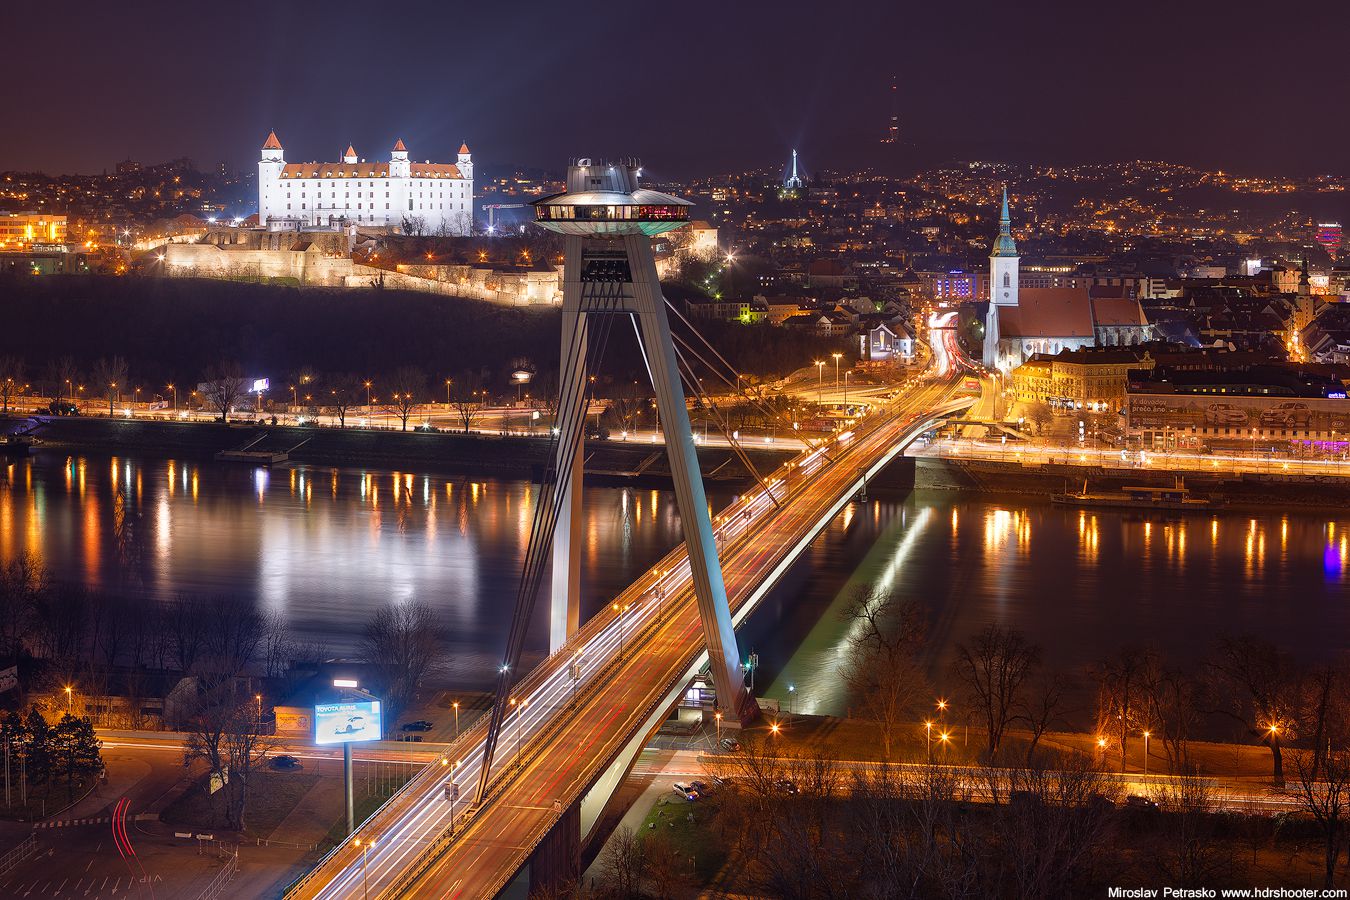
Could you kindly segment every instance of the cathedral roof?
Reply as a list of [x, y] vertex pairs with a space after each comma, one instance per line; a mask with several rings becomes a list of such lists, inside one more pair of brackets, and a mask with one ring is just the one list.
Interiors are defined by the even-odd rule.
[[393, 148], [393, 152], [407, 152], [404, 144], [402, 140], [399, 138]]
[[1093, 338], [1095, 334], [1093, 311], [1086, 287], [1076, 288], [1020, 288], [1018, 306], [997, 306], [1000, 338]]
[[262, 148], [265, 150], [278, 150], [282, 149], [282, 145], [276, 135], [274, 130], [270, 131], [267, 139]]

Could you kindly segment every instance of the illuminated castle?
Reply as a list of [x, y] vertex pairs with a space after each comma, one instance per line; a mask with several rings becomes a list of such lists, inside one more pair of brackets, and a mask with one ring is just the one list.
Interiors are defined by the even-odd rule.
[[259, 223], [271, 230], [348, 224], [386, 226], [422, 234], [468, 235], [472, 227], [473, 165], [468, 145], [461, 145], [456, 163], [411, 162], [402, 139], [396, 142], [386, 163], [362, 160], [350, 145], [339, 162], [286, 163], [280, 139], [272, 131], [263, 145], [259, 165]]

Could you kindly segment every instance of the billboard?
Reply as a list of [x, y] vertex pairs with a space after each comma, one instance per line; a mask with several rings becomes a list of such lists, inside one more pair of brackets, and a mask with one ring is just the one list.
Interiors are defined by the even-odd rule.
[[381, 739], [382, 735], [381, 704], [378, 699], [315, 704], [314, 711], [315, 742], [321, 745]]
[[1309, 438], [1337, 436], [1343, 440], [1350, 429], [1350, 401], [1339, 398], [1301, 398], [1265, 396], [1174, 394], [1131, 394], [1127, 401], [1127, 415], [1130, 428], [1168, 428], [1212, 435], [1249, 435]]

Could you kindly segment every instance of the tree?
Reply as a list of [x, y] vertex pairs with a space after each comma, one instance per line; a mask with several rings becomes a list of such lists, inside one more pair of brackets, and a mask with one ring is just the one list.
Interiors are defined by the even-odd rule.
[[271, 747], [270, 739], [265, 735], [260, 699], [246, 689], [239, 679], [208, 684], [199, 680], [195, 707], [188, 724], [184, 750], [185, 765], [197, 759], [205, 762], [208, 772], [204, 787], [212, 798], [218, 793], [225, 798], [226, 820], [231, 828], [244, 828], [249, 779]]
[[856, 592], [845, 613], [854, 629], [848, 662], [840, 671], [864, 713], [880, 730], [884, 759], [891, 760], [894, 737], [913, 711], [918, 698], [926, 695], [927, 685], [916, 659], [916, 652], [924, 631], [921, 610], [917, 604], [899, 601], [894, 596], [879, 596], [863, 588]]
[[362, 644], [362, 656], [375, 672], [376, 687], [388, 712], [385, 720], [391, 724], [413, 699], [421, 681], [439, 666], [443, 640], [430, 607], [414, 602], [389, 605], [377, 611], [367, 623]]
[[48, 573], [40, 557], [30, 550], [17, 556], [0, 570], [0, 653], [16, 660], [24, 649], [24, 640], [33, 634], [34, 617], [41, 601], [50, 588]]
[[1037, 435], [1044, 434], [1053, 420], [1053, 414], [1048, 404], [1044, 401], [1035, 401], [1027, 406], [1025, 415], [1027, 420], [1034, 428]]
[[1161, 741], [1167, 756], [1170, 772], [1182, 771], [1189, 762], [1189, 737], [1195, 725], [1196, 713], [1194, 702], [1193, 679], [1179, 671], [1165, 667], [1157, 651], [1151, 649], [1145, 653], [1140, 682], [1141, 698], [1144, 704], [1143, 718], [1155, 736]]
[[1028, 644], [1018, 631], [991, 624], [973, 638], [969, 646], [962, 644], [957, 646], [956, 674], [964, 686], [968, 701], [984, 718], [987, 731], [987, 759], [992, 762], [997, 756], [1004, 734], [1020, 703], [1023, 683], [1032, 669], [1039, 664], [1039, 650]]
[[1046, 733], [1064, 712], [1065, 682], [1062, 674], [1041, 672], [1033, 678], [1017, 705], [1014, 720], [1024, 722], [1031, 733], [1031, 739], [1026, 750], [1026, 765], [1032, 765], [1038, 745]]
[[1350, 816], [1350, 750], [1342, 748], [1323, 753], [1319, 759], [1318, 754], [1304, 750], [1295, 751], [1293, 755], [1297, 782], [1294, 793], [1301, 807], [1315, 820], [1322, 831], [1324, 840], [1324, 888], [1334, 888], [1334, 874], [1336, 863], [1346, 836], [1346, 821]]
[[1121, 772], [1125, 771], [1130, 735], [1136, 731], [1148, 727], [1147, 707], [1142, 698], [1145, 655], [1139, 648], [1125, 648], [1113, 658], [1100, 665], [1095, 673], [1098, 684], [1098, 702], [1097, 731], [1099, 735], [1115, 734], [1119, 748]]
[[356, 376], [350, 373], [341, 375], [331, 375], [326, 379], [329, 387], [329, 403], [339, 420], [339, 427], [345, 428], [345, 422], [346, 416], [352, 407], [358, 405], [364, 397], [363, 391], [364, 387], [363, 382]]
[[50, 730], [51, 763], [52, 771], [61, 773], [66, 782], [68, 799], [73, 799], [74, 788], [77, 782], [82, 782], [86, 778], [101, 775], [103, 771], [103, 762], [101, 758], [101, 741], [96, 738], [91, 720], [87, 717], [79, 718], [67, 714]]
[[1198, 775], [1193, 766], [1187, 765], [1177, 774], [1163, 782], [1152, 795], [1164, 815], [1157, 833], [1156, 848], [1151, 858], [1166, 882], [1183, 887], [1195, 887], [1213, 883], [1227, 867], [1227, 847], [1216, 837], [1216, 807], [1213, 788], [1208, 780]]
[[1296, 737], [1297, 681], [1293, 660], [1271, 643], [1253, 636], [1245, 636], [1222, 638], [1207, 668], [1217, 702], [1217, 711], [1237, 721], [1249, 734], [1269, 746], [1272, 754], [1273, 779], [1277, 787], [1284, 785], [1281, 742]]
[[234, 362], [226, 362], [210, 368], [204, 374], [204, 397], [207, 403], [218, 412], [221, 422], [227, 421], [229, 415], [247, 394], [247, 385], [240, 366]]
[[402, 366], [395, 371], [391, 383], [390, 409], [398, 416], [401, 422], [401, 430], [406, 431], [409, 418], [418, 405], [425, 402], [427, 391], [427, 381], [425, 373], [416, 367]]
[[9, 414], [11, 398], [23, 387], [24, 366], [21, 360], [13, 356], [2, 356], [0, 362], [0, 413]]
[[105, 395], [108, 401], [108, 413], [110, 417], [114, 414], [114, 404], [120, 393], [121, 388], [126, 388], [128, 376], [128, 368], [126, 360], [119, 356], [114, 356], [110, 359], [101, 357], [95, 364], [92, 376], [94, 382]]
[[482, 381], [481, 374], [475, 371], [466, 370], [452, 380], [452, 404], [455, 409], [464, 433], [469, 434], [475, 416], [480, 406], [480, 398], [479, 387]]
[[51, 728], [36, 706], [32, 706], [26, 718], [23, 729], [27, 742], [24, 750], [27, 760], [27, 774], [34, 782], [41, 783], [45, 781], [51, 772], [52, 759], [50, 742]]
[[640, 896], [641, 885], [646, 872], [645, 842], [628, 827], [623, 827], [610, 839], [606, 853], [605, 865], [611, 885], [617, 896], [623, 898], [635, 898]]

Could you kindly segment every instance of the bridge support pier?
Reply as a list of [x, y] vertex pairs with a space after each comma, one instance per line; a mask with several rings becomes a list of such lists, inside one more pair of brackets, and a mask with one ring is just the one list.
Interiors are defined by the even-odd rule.
[[529, 896], [567, 896], [580, 877], [581, 819], [580, 803], [575, 803], [563, 813], [561, 817], [536, 848], [529, 862]]

